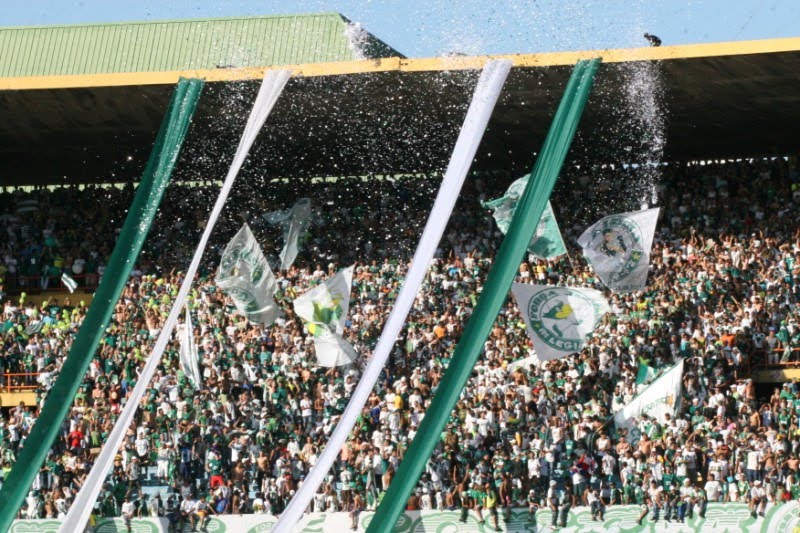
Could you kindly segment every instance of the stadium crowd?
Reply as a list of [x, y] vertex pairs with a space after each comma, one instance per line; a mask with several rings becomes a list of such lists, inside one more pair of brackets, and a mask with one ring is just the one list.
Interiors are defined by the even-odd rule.
[[[572, 507], [587, 506], [601, 520], [607, 506], [632, 503], [642, 505], [642, 520], [679, 520], [704, 511], [708, 502], [747, 501], [755, 515], [771, 505], [800, 498], [800, 384], [793, 380], [766, 392], [748, 379], [751, 364], [797, 361], [800, 339], [798, 298], [800, 294], [800, 173], [794, 157], [720, 164], [665, 165], [657, 189], [661, 216], [652, 255], [648, 289], [640, 294], [606, 294], [613, 309], [581, 353], [544, 364], [533, 363], [524, 322], [510, 297], [496, 322], [481, 357], [407, 508], [459, 510], [499, 529], [513, 506], [545, 513], [556, 527]], [[189, 299], [205, 383], [195, 391], [178, 366], [178, 340], [170, 345], [97, 503], [101, 516], [163, 515], [198, 526], [212, 513], [280, 513], [315, 462], [359, 378], [398, 291], [438, 185], [438, 179], [406, 178], [376, 182], [348, 181], [238, 186]], [[501, 235], [479, 200], [500, 196], [513, 177], [470, 179], [394, 352], [353, 433], [308, 510], [358, 512], [376, 507], [413, 437], [478, 297]], [[64, 270], [92, 286], [101, 276], [133, 189], [62, 189], [0, 193], [2, 318], [1, 374], [38, 371], [36, 393], [42, 402], [52, 384], [86, 312], [85, 303], [51, 300], [37, 308], [18, 291], [55, 285]], [[181, 282], [182, 272], [206, 220], [209, 185], [171, 186], [142, 258], [127, 286], [58, 440], [29, 493], [21, 518], [64, 516], [134, 384]], [[267, 254], [280, 249], [278, 230], [263, 223], [260, 215], [276, 206], [287, 207], [299, 196], [311, 197], [315, 215], [296, 268], [277, 273], [284, 316], [268, 329], [247, 322], [212, 281], [221, 250], [243, 221], [249, 221]], [[570, 255], [549, 262], [530, 257], [520, 266], [518, 281], [603, 288], [573, 245], [583, 229], [607, 213], [638, 209], [642, 199], [627, 196], [626, 183], [637, 179], [637, 169], [606, 169], [564, 176], [552, 200]], [[292, 312], [291, 300], [353, 262], [356, 267], [346, 336], [362, 357], [355, 365], [329, 369], [316, 367], [312, 341]], [[640, 368], [661, 371], [684, 359], [683, 395], [674, 418], [637, 420], [641, 440], [616, 430], [610, 416], [642, 390]], [[36, 407], [16, 406], [0, 420], [0, 480], [6, 476], [36, 417]]]

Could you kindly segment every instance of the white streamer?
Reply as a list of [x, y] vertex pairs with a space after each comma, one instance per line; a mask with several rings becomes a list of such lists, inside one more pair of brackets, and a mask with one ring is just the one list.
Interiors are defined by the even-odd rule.
[[492, 60], [487, 62], [483, 69], [445, 174], [408, 273], [370, 361], [328, 443], [316, 463], [271, 531], [275, 533], [287, 533], [299, 521], [337, 457], [363, 408], [387, 360], [427, 271], [447, 223], [511, 66], [511, 61]]
[[266, 72], [232, 163], [175, 301], [153, 349], [123, 410], [84, 484], [74, 501], [59, 530], [60, 533], [72, 533], [84, 530], [92, 509], [115, 456], [132, 421], [141, 399], [148, 388], [177, 322], [210, 236], [240, 169], [256, 137], [291, 75], [289, 70], [275, 70]]

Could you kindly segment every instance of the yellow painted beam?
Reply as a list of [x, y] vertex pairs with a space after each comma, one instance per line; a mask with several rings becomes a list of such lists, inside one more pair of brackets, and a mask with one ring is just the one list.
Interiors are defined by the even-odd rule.
[[671, 60], [800, 51], [800, 37], [791, 38], [624, 49], [613, 49], [588, 51], [484, 56], [465, 56], [410, 59], [391, 58], [356, 61], [319, 63], [285, 66], [153, 72], [109, 73], [76, 75], [0, 78], [0, 90], [24, 90], [153, 85], [171, 85], [176, 83], [180, 77], [202, 78], [209, 82], [242, 81], [262, 78], [265, 71], [271, 69], [292, 69], [295, 76], [309, 77], [362, 74], [396, 71], [405, 72], [480, 69], [489, 59], [509, 59], [516, 68], [529, 68], [574, 65], [578, 60], [601, 57], [603, 64], [625, 62]]
[[[40, 308], [43, 302], [47, 301], [51, 298], [55, 298], [57, 305], [63, 305], [68, 298], [72, 307], [83, 301], [87, 307], [92, 301], [94, 294], [83, 290], [76, 290], [73, 294], [63, 291], [44, 291], [37, 293], [27, 293], [25, 303], [31, 303]], [[12, 295], [8, 297], [13, 301], [18, 300], [19, 295]]]
[[787, 382], [796, 378], [800, 379], [800, 368], [794, 367], [795, 368], [786, 367], [782, 368], [778, 368], [762, 369], [756, 370], [753, 376], [753, 380], [757, 383], [770, 383]]
[[26, 406], [36, 406], [36, 393], [32, 392], [0, 392], [0, 407], [13, 407], [18, 406], [21, 402]]

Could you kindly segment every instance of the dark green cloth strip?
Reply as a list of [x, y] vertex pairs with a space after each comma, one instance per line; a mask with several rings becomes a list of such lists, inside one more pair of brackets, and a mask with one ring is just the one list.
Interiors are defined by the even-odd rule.
[[565, 159], [590, 92], [600, 59], [579, 62], [574, 68], [540, 154], [507, 233], [497, 254], [475, 309], [467, 324], [447, 369], [415, 436], [404, 457], [393, 480], [367, 529], [367, 533], [384, 533], [392, 530], [437, 443], [440, 439], [450, 416], [481, 352], [496, 317], [506, 300], [509, 289], [544, 210]]
[[73, 344], [56, 381], [48, 393], [38, 418], [0, 491], [0, 531], [7, 531], [21, 506], [40, 468], [59, 433], [88, 367], [105, 332], [114, 308], [124, 288], [151, 226], [177, 160], [203, 87], [203, 80], [182, 78], [176, 86], [147, 164], [104, 274]]

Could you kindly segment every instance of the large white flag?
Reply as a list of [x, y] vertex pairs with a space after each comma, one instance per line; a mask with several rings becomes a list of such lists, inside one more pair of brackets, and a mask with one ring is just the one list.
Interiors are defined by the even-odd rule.
[[604, 315], [610, 311], [607, 301], [599, 291], [592, 289], [549, 286], [513, 283], [511, 289], [524, 320], [539, 361], [558, 359], [581, 350], [584, 344]]
[[683, 359], [677, 365], [663, 374], [641, 393], [614, 415], [615, 423], [618, 428], [628, 428], [628, 442], [634, 445], [640, 440], [640, 431], [635, 423], [635, 419], [640, 417], [643, 413], [663, 423], [664, 415], [668, 413], [674, 417], [681, 396], [683, 368]]
[[344, 365], [354, 361], [356, 354], [352, 347], [342, 336], [349, 308], [349, 302], [352, 283], [353, 265], [341, 271], [324, 283], [303, 294], [294, 301], [294, 311], [304, 322], [309, 333], [313, 335], [318, 362], [319, 366], [330, 367]]
[[185, 322], [182, 330], [180, 333], [179, 357], [181, 369], [196, 389], [202, 388], [202, 377], [199, 369], [198, 358], [198, 350], [194, 339], [193, 328], [189, 307], [185, 306]]
[[659, 212], [659, 207], [647, 210], [617, 214], [605, 217], [590, 227], [579, 237], [578, 242], [583, 249], [584, 255], [602, 282], [614, 292], [627, 292], [643, 290], [646, 285], [650, 254]]
[[282, 224], [284, 232], [284, 245], [280, 255], [281, 263], [281, 270], [289, 270], [299, 252], [299, 239], [307, 230], [309, 226], [311, 214], [311, 203], [309, 198], [300, 198], [290, 210], [269, 212], [263, 217], [271, 224]]
[[217, 285], [231, 297], [238, 310], [247, 316], [250, 321], [268, 326], [272, 324], [280, 314], [280, 309], [272, 297], [277, 289], [277, 283], [266, 259], [246, 222], [229, 243], [223, 253], [216, 280]]

